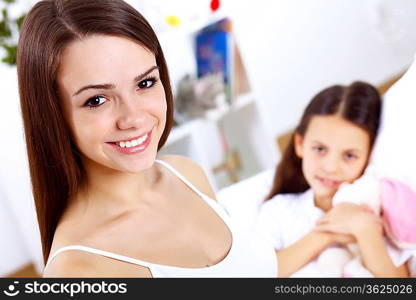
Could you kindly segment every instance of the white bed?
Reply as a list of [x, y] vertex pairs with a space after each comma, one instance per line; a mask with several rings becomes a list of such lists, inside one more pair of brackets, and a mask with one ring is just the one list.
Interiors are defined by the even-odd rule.
[[217, 194], [218, 201], [223, 205], [234, 221], [240, 226], [246, 229], [252, 229], [257, 215], [258, 209], [269, 191], [272, 184], [274, 173], [274, 169], [269, 169], [225, 188], [221, 189]]

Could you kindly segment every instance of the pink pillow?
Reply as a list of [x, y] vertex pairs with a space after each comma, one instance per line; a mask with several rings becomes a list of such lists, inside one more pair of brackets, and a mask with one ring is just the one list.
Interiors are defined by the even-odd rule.
[[384, 178], [380, 180], [381, 200], [381, 210], [386, 232], [390, 239], [400, 248], [405, 249], [416, 248], [416, 193], [406, 185], [400, 182], [390, 179]]

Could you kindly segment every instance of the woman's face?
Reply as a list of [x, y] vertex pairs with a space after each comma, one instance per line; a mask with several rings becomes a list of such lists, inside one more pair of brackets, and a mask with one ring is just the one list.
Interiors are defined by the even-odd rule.
[[128, 39], [120, 37], [100, 35], [96, 35], [75, 41], [68, 45], [63, 52], [57, 78], [60, 97], [64, 108], [65, 116], [72, 132], [75, 143], [82, 154], [85, 167], [106, 167], [120, 171], [136, 173], [152, 166], [157, 152], [158, 143], [165, 127], [167, 107], [164, 88], [160, 80], [154, 54], [145, 48]]
[[322, 197], [332, 199], [332, 198], [342, 182], [351, 182], [360, 177], [367, 163], [370, 152], [370, 138], [368, 133], [358, 126], [336, 115], [328, 116], [314, 116], [310, 121], [304, 138], [297, 134], [295, 136], [295, 145], [296, 153], [302, 160], [302, 170], [306, 180], [314, 192], [315, 199]]

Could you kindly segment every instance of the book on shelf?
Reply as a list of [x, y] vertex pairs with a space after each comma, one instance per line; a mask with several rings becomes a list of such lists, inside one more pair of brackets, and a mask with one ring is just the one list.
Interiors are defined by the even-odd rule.
[[245, 68], [242, 60], [241, 55], [232, 32], [232, 21], [228, 18], [223, 18], [204, 27], [195, 33], [195, 51], [197, 71], [198, 78], [211, 74], [221, 73], [223, 77], [227, 103], [231, 105], [239, 95], [249, 92], [250, 88]]

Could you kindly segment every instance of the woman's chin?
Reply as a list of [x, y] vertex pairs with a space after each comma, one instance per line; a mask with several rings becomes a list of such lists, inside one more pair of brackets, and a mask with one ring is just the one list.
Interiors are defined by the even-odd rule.
[[114, 164], [110, 167], [116, 170], [125, 173], [139, 173], [144, 171], [147, 170], [152, 167], [154, 160], [142, 160], [139, 162], [135, 162], [127, 163], [123, 162], [123, 163]]

